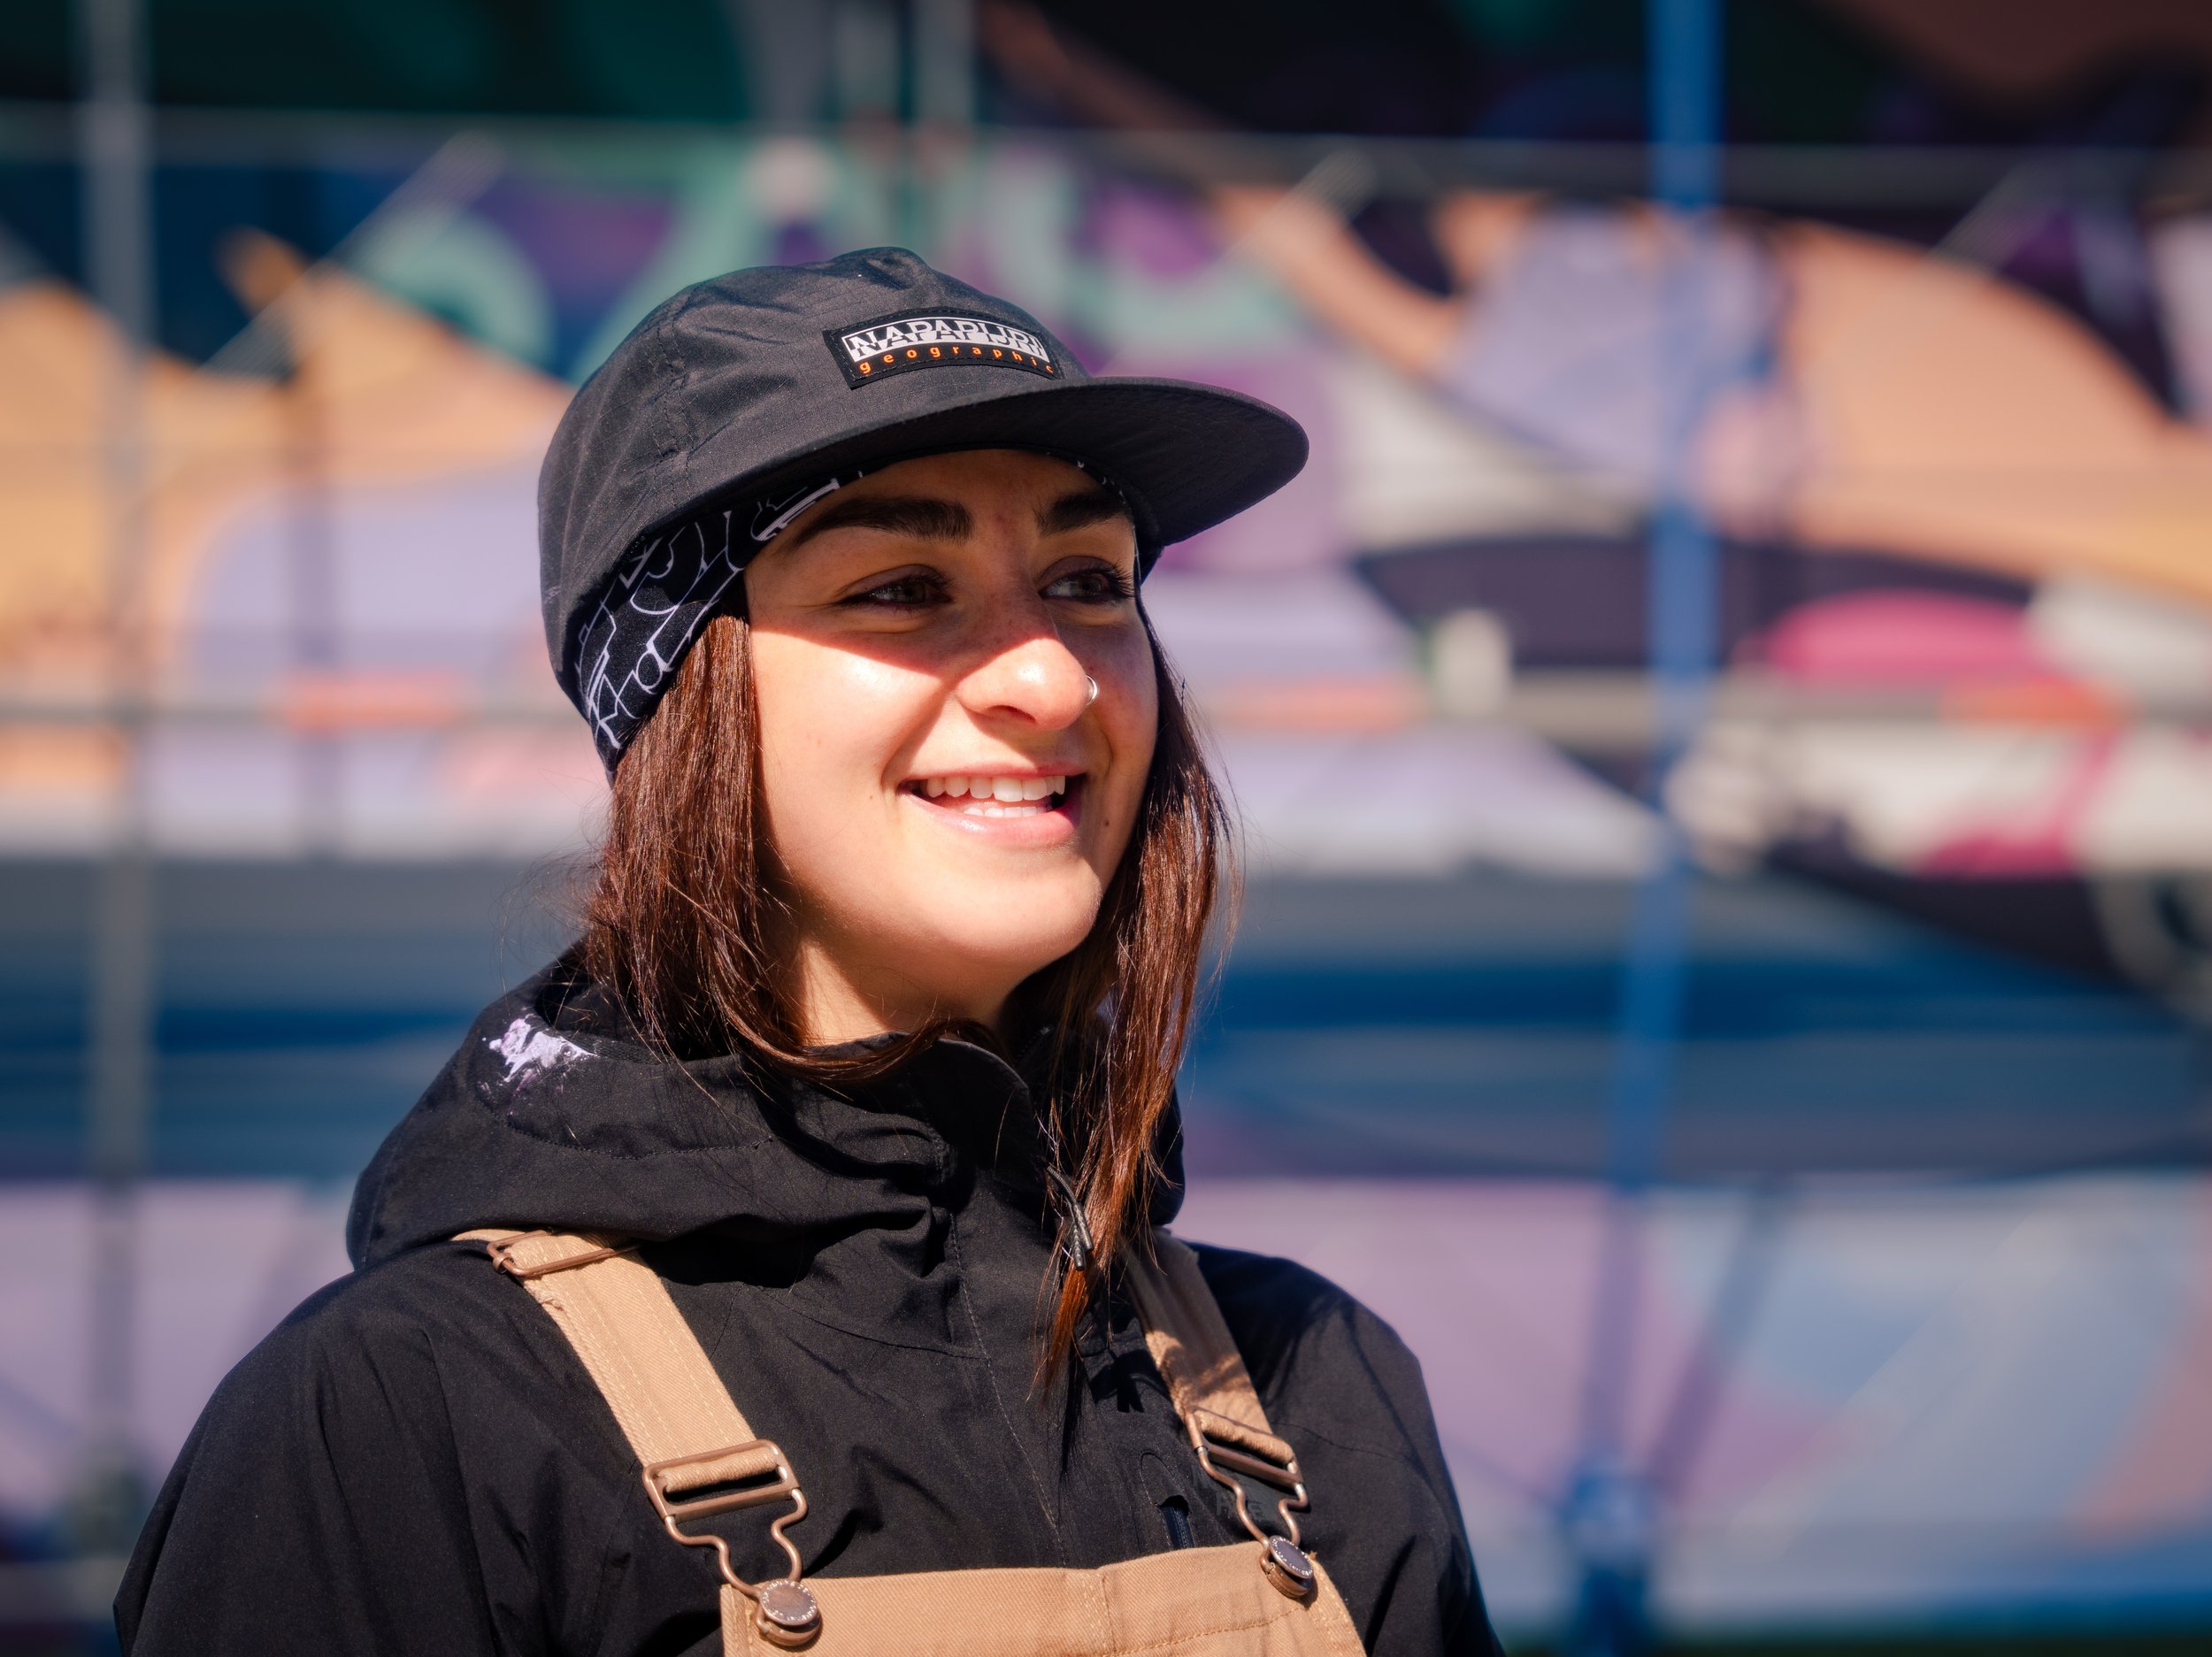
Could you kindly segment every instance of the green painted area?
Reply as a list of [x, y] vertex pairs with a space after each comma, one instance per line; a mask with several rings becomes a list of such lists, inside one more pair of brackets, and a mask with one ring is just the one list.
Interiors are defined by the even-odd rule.
[[380, 221], [349, 261], [356, 272], [420, 309], [434, 313], [490, 346], [535, 366], [547, 366], [553, 349], [554, 319], [544, 282], [529, 259], [503, 232], [474, 214], [419, 209]]

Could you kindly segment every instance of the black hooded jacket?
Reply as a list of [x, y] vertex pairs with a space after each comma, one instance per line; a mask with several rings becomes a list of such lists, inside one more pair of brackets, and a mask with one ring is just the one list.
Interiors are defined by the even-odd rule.
[[[730, 1059], [675, 1066], [624, 1039], [595, 988], [557, 967], [493, 1006], [363, 1176], [348, 1231], [356, 1272], [311, 1298], [222, 1383], [159, 1496], [117, 1601], [123, 1649], [144, 1657], [281, 1653], [710, 1653], [718, 1651], [712, 1557], [663, 1533], [616, 1422], [545, 1311], [457, 1231], [495, 1224], [608, 1231], [655, 1240], [646, 1252], [750, 1423], [786, 1450], [811, 1505], [793, 1533], [810, 1576], [1039, 1566], [1090, 1568], [1165, 1549], [1239, 1539], [1232, 1503], [1195, 1464], [1125, 1300], [1111, 1297], [1110, 1344], [1088, 1331], [1075, 1362], [1041, 1392], [1035, 1381], [1038, 1316], [1055, 1262], [1033, 1115], [1017, 1070], [984, 1048], [947, 1039], [884, 1081], [838, 1095], [808, 1086], [756, 1089]], [[1288, 1262], [1202, 1247], [1200, 1259], [1277, 1431], [1298, 1449], [1311, 1498], [1304, 1533], [1340, 1587], [1369, 1651], [1394, 1657], [1496, 1652], [1417, 1363], [1388, 1328], [1338, 1288]], [[760, 1509], [712, 1520], [755, 1576], [781, 1574]]]

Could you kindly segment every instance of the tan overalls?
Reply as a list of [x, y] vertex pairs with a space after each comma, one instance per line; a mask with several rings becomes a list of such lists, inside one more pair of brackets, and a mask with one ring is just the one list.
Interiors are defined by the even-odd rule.
[[[1320, 1564], [1301, 1550], [1293, 1510], [1307, 1505], [1294, 1449], [1271, 1432], [1248, 1373], [1189, 1248], [1162, 1232], [1156, 1235], [1156, 1266], [1132, 1260], [1127, 1275], [1150, 1350], [1203, 1469], [1232, 1490], [1252, 1541], [1156, 1553], [1096, 1569], [1001, 1569], [802, 1580], [802, 1560], [785, 1529], [806, 1516], [806, 1499], [780, 1448], [753, 1433], [659, 1279], [618, 1239], [541, 1231], [470, 1231], [463, 1239], [488, 1241], [498, 1268], [518, 1278], [552, 1316], [603, 1393], [641, 1464], [644, 1491], [674, 1541], [714, 1550], [724, 1582], [719, 1593], [724, 1657], [768, 1657], [795, 1650], [834, 1657], [1363, 1657], [1345, 1603]], [[787, 1499], [791, 1507], [769, 1527], [791, 1563], [787, 1579], [757, 1585], [738, 1577], [723, 1538], [684, 1528], [698, 1517]], [[1269, 1535], [1252, 1512], [1234, 1471], [1283, 1492], [1277, 1511], [1287, 1534]]]

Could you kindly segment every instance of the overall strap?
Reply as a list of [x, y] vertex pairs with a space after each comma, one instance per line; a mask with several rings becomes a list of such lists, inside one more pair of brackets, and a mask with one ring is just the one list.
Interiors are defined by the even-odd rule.
[[[658, 1276], [634, 1255], [635, 1243], [596, 1234], [484, 1229], [463, 1232], [454, 1240], [487, 1242], [495, 1265], [520, 1282], [557, 1323], [600, 1391], [641, 1464], [644, 1489], [672, 1538], [715, 1551], [725, 1584], [720, 1594], [726, 1650], [737, 1651], [752, 1632], [785, 1648], [808, 1645], [821, 1630], [820, 1603], [801, 1583], [802, 1561], [785, 1529], [805, 1516], [807, 1502], [780, 1448], [754, 1434]], [[1271, 1582], [1295, 1599], [1312, 1593], [1317, 1572], [1301, 1549], [1294, 1512], [1308, 1505], [1294, 1448], [1272, 1431], [1250, 1377], [1191, 1248], [1163, 1231], [1155, 1231], [1151, 1260], [1133, 1254], [1125, 1276], [1145, 1330], [1147, 1344], [1204, 1471], [1232, 1492], [1240, 1520], [1262, 1546], [1262, 1564]], [[790, 1562], [787, 1578], [756, 1586], [737, 1576], [723, 1538], [685, 1531], [685, 1521], [788, 1497], [793, 1507], [770, 1528]], [[1270, 1534], [1252, 1515], [1248, 1480], [1271, 1487], [1286, 1536]]]
[[1145, 1328], [1147, 1345], [1180, 1416], [1205, 1420], [1210, 1435], [1280, 1464], [1294, 1459], [1292, 1446], [1272, 1432], [1249, 1374], [1201, 1270], [1194, 1250], [1164, 1231], [1155, 1232], [1153, 1261], [1132, 1256], [1126, 1281]]
[[[1125, 1277], [1145, 1330], [1147, 1344], [1205, 1472], [1233, 1492], [1240, 1522], [1263, 1545], [1269, 1574], [1286, 1592], [1301, 1596], [1313, 1587], [1316, 1572], [1302, 1550], [1294, 1512], [1309, 1506], [1294, 1447], [1273, 1432], [1242, 1358], [1191, 1248], [1163, 1231], [1155, 1230], [1151, 1260], [1133, 1253]], [[1271, 1535], [1250, 1511], [1248, 1479], [1271, 1487], [1286, 1536]]]
[[[803, 1644], [819, 1627], [818, 1606], [801, 1583], [801, 1559], [785, 1530], [805, 1515], [806, 1500], [780, 1447], [753, 1432], [657, 1273], [634, 1256], [634, 1243], [594, 1235], [477, 1229], [455, 1239], [487, 1242], [495, 1266], [521, 1282], [565, 1336], [609, 1406], [638, 1460], [646, 1492], [674, 1540], [715, 1550], [722, 1576], [725, 1622], [736, 1612], [735, 1594], [754, 1601], [760, 1632], [779, 1645]], [[787, 1578], [757, 1587], [737, 1576], [723, 1538], [684, 1531], [684, 1521], [787, 1498], [794, 1506], [770, 1528], [790, 1562]]]

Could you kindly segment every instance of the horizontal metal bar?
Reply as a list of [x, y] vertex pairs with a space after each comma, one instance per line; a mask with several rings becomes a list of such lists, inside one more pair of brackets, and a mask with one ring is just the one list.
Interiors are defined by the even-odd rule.
[[365, 702], [357, 707], [318, 708], [304, 716], [288, 701], [269, 697], [194, 694], [157, 698], [139, 703], [113, 699], [27, 695], [0, 696], [0, 725], [111, 725], [134, 722], [185, 725], [259, 725], [283, 731], [449, 729], [477, 725], [571, 725], [578, 719], [575, 710], [565, 702], [532, 698], [459, 700], [433, 707], [402, 698], [385, 709]]
[[[2202, 692], [2126, 695], [2066, 683], [1969, 683], [1952, 687], [1810, 687], [1738, 672], [1712, 685], [1709, 720], [1799, 725], [1858, 723], [1949, 726], [2158, 730], [2212, 725], [2212, 695]], [[500, 727], [567, 727], [578, 717], [569, 703], [547, 696], [357, 699], [192, 693], [134, 702], [99, 696], [0, 694], [0, 726], [261, 725], [275, 733], [320, 734]], [[1425, 687], [1409, 675], [1404, 684], [1409, 717], [1389, 723], [1492, 723], [1521, 728], [1571, 748], [1636, 749], [1653, 739], [1660, 706], [1657, 680], [1640, 671], [1524, 671], [1497, 705], [1474, 712], [1419, 707]], [[1193, 687], [1201, 709], [1225, 728], [1302, 728], [1295, 706], [1276, 717], [1265, 711], [1269, 692], [1296, 690], [1297, 683], [1229, 682]]]
[[[662, 158], [685, 148], [707, 149], [793, 135], [895, 155], [908, 149], [942, 150], [947, 134], [909, 127], [856, 133], [833, 124], [657, 122], [474, 115], [461, 119], [323, 111], [219, 110], [167, 106], [150, 111], [157, 161], [188, 165], [406, 166], [460, 131], [487, 134], [518, 152], [585, 144]], [[1450, 188], [1528, 188], [1640, 196], [1647, 189], [1651, 158], [1645, 144], [1494, 140], [1388, 139], [1356, 134], [1281, 135], [1210, 132], [1113, 133], [1009, 127], [976, 128], [979, 141], [1046, 147], [1087, 158], [1191, 179], [1298, 180], [1325, 157], [1351, 152], [1369, 165], [1381, 193], [1419, 196]], [[2052, 179], [2144, 198], [2212, 188], [2212, 154], [2201, 150], [1977, 146], [1738, 144], [1720, 147], [1720, 195], [1724, 201], [1773, 206], [1964, 206], [2026, 163]], [[0, 165], [71, 161], [76, 150], [75, 104], [62, 101], [0, 100]]]

